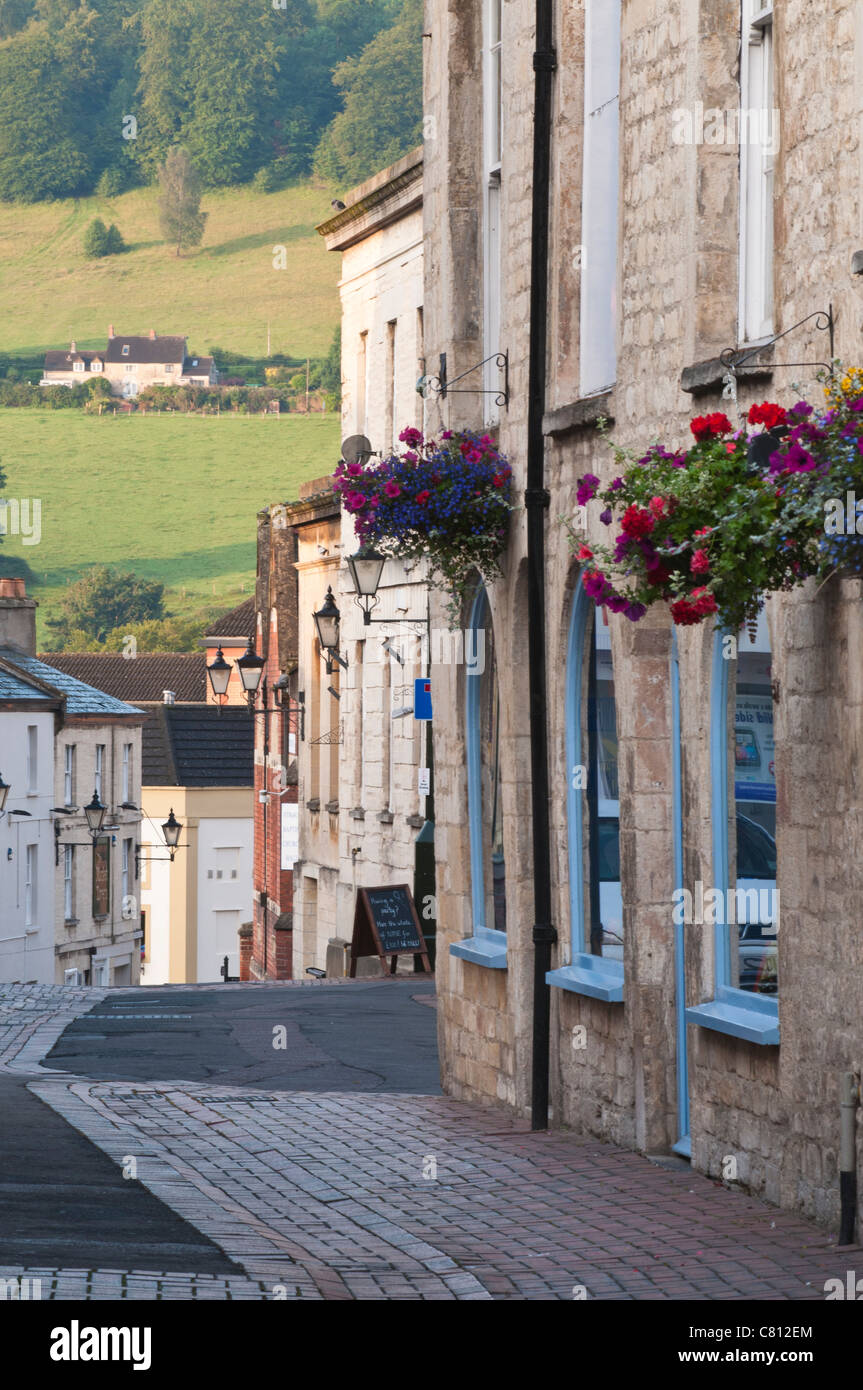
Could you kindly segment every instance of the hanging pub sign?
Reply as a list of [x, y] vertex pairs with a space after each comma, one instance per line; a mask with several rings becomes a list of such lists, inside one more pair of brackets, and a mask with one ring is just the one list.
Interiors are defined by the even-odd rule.
[[428, 949], [422, 933], [412, 894], [407, 884], [358, 889], [356, 904], [351, 951], [350, 978], [356, 978], [356, 963], [359, 958], [377, 955], [386, 974], [388, 956], [390, 960], [389, 973], [395, 974], [398, 956], [405, 954], [420, 955], [426, 972], [431, 973]]
[[92, 907], [92, 917], [106, 917], [110, 915], [110, 838], [106, 836], [95, 840], [93, 844]]

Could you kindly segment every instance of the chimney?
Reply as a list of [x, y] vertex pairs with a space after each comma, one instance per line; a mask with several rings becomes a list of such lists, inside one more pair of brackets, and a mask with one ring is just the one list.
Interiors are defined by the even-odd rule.
[[70, 345], [70, 349], [72, 353], [77, 353], [77, 348], [76, 341], [72, 340]]
[[163, 703], [166, 705], [174, 705], [176, 700], [176, 696], [174, 691], [166, 689], [167, 690], [163, 690]]
[[115, 335], [114, 330], [114, 325], [110, 323], [108, 330], [108, 334], [109, 340], [114, 338]]
[[5, 577], [0, 579], [0, 647], [9, 647], [28, 656], [34, 656], [36, 652], [35, 610], [38, 605], [36, 601], [26, 596], [25, 579]]
[[150, 340], [155, 340], [157, 336], [155, 330], [151, 328], [149, 334]]

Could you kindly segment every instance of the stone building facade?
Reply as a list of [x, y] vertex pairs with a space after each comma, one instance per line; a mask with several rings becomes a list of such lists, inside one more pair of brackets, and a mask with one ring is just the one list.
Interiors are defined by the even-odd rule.
[[[857, 362], [863, 293], [850, 265], [862, 241], [860, 183], [863, 29], [856, 4], [717, 0], [592, 0], [555, 7], [550, 272], [545, 432], [547, 664], [555, 956], [550, 974], [552, 1122], [645, 1151], [689, 1154], [695, 1167], [831, 1224], [838, 1218], [839, 1078], [863, 1067], [863, 953], [856, 928], [863, 886], [856, 848], [862, 835], [858, 653], [863, 636], [860, 580], [840, 579], [769, 598], [757, 631], [737, 634], [736, 658], [710, 626], [674, 630], [663, 610], [636, 624], [585, 607], [563, 517], [576, 521], [588, 542], [603, 533], [592, 505], [580, 512], [575, 483], [588, 470], [608, 483], [614, 460], [597, 427], [607, 419], [616, 442], [641, 451], [654, 439], [685, 446], [691, 416], [721, 409], [735, 417], [766, 397], [786, 404], [817, 391], [816, 367], [788, 367], [830, 356], [814, 313], [834, 307], [837, 357]], [[434, 667], [439, 1023], [444, 1085], [452, 1094], [530, 1111], [533, 1008], [531, 770], [525, 675], [528, 611], [524, 512], [515, 512], [501, 580], [463, 618], [492, 627], [500, 716], [495, 767], [506, 926], [488, 904], [488, 779], [470, 777], [472, 750], [484, 770], [490, 747], [464, 669]], [[526, 483], [535, 11], [529, 0], [428, 0], [426, 8], [425, 339], [429, 362], [446, 352], [451, 377], [497, 352], [509, 352], [510, 397], [497, 422], [519, 495]], [[781, 931], [752, 945], [697, 921], [678, 929], [671, 914], [675, 889], [739, 884], [749, 877], [780, 891]], [[442, 401], [441, 422], [457, 429], [490, 422], [488, 396]], [[719, 357], [724, 348], [760, 348], [730, 393]], [[734, 737], [747, 707], [762, 720], [761, 743]], [[595, 755], [593, 803], [574, 774]], [[741, 135], [740, 110], [756, 112], [756, 134]], [[598, 742], [591, 747], [587, 710], [598, 710]]]
[[[425, 726], [414, 719], [414, 680], [427, 673], [428, 592], [423, 566], [390, 559], [383, 569], [372, 623], [367, 625], [356, 601], [346, 561], [359, 547], [350, 516], [342, 515], [328, 476], [301, 489], [299, 500], [280, 509], [297, 539], [297, 690], [301, 693], [299, 755], [299, 856], [294, 875], [294, 974], [317, 968], [338, 976], [347, 972], [357, 888], [414, 882], [418, 836], [426, 826], [427, 797], [419, 791], [418, 770], [426, 763]], [[319, 228], [329, 250], [341, 254], [343, 436], [365, 435], [373, 453], [386, 455], [399, 447], [398, 436], [405, 427], [423, 425], [424, 400], [416, 385], [425, 373], [423, 338], [423, 152], [418, 149], [345, 196], [345, 207]], [[313, 617], [330, 589], [340, 614], [340, 661], [327, 661], [319, 643]], [[361, 964], [362, 974], [379, 971], [377, 959]], [[429, 929], [434, 906], [429, 902], [425, 926]]]

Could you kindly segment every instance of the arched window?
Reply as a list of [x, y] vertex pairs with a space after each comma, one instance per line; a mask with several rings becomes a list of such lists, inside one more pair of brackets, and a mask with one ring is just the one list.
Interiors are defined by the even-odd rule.
[[473, 938], [451, 945], [451, 954], [496, 968], [506, 968], [506, 907], [501, 784], [501, 730], [500, 705], [492, 614], [485, 586], [479, 582], [469, 612], [465, 645], [467, 791]]
[[620, 877], [618, 751], [614, 674], [608, 618], [604, 610], [596, 610], [578, 585], [573, 603], [568, 639], [566, 696], [567, 790], [567, 826], [571, 951], [570, 964], [548, 973], [548, 983], [615, 1003], [623, 999], [623, 921]]

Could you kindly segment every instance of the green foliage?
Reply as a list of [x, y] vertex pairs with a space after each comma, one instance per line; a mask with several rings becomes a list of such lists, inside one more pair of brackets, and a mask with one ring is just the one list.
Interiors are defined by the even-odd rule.
[[199, 619], [186, 619], [170, 615], [160, 619], [153, 619], [119, 626], [107, 634], [101, 649], [107, 651], [122, 651], [127, 648], [127, 639], [131, 636], [135, 638], [138, 652], [179, 652], [194, 653], [199, 651], [199, 642], [202, 635], [202, 627]]
[[201, 191], [200, 180], [187, 150], [181, 146], [176, 146], [169, 151], [164, 164], [159, 171], [159, 207], [160, 223], [165, 239], [175, 245], [177, 256], [183, 250], [199, 245], [202, 239], [207, 214], [200, 211]]
[[68, 636], [74, 631], [82, 632], [102, 643], [110, 632], [133, 623], [164, 618], [164, 585], [156, 581], [141, 578], [130, 571], [120, 572], [106, 565], [97, 565], [88, 570], [79, 580], [69, 586], [58, 606], [57, 616], [47, 621], [57, 643], [52, 649], [64, 649]]
[[[151, 182], [175, 145], [187, 147], [206, 187], [244, 183], [261, 173], [260, 187], [270, 192], [309, 172], [314, 151], [327, 125], [339, 111], [339, 96], [331, 81], [334, 68], [366, 50], [384, 30], [401, 24], [400, 0], [262, 0], [254, 6], [243, 0], [54, 0], [0, 0], [0, 131], [0, 198], [33, 201], [86, 194], [98, 186], [101, 196], [114, 197], [142, 178]], [[378, 145], [386, 155], [394, 140], [389, 127], [384, 138], [378, 129]], [[126, 118], [135, 115], [138, 129], [130, 134]], [[420, 0], [407, 0], [415, 10]]]
[[94, 259], [121, 253], [128, 249], [116, 225], [112, 223], [108, 228], [101, 219], [97, 218], [90, 223], [85, 233], [83, 245], [85, 258]]
[[343, 94], [344, 106], [322, 138], [315, 156], [315, 170], [322, 176], [347, 185], [359, 183], [404, 155], [422, 140], [422, 0], [407, 0], [397, 24], [377, 35], [358, 57], [346, 60], [335, 69], [332, 80]]
[[328, 400], [328, 408], [337, 408], [341, 403], [342, 372], [341, 365], [341, 323], [336, 329], [330, 349], [320, 368], [318, 379], [318, 385], [326, 393]]

